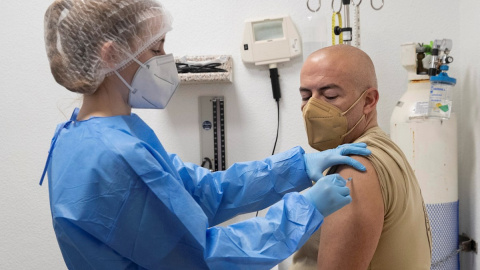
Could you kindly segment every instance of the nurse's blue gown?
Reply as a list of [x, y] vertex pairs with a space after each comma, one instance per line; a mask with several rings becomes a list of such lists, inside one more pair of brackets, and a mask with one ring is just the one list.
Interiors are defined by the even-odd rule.
[[[53, 139], [47, 166], [51, 209], [54, 229], [64, 259], [68, 269], [270, 269], [296, 251], [322, 223], [324, 217], [298, 192], [312, 185], [305, 171], [302, 148], [298, 147], [260, 161], [236, 163], [227, 170], [213, 173], [195, 164], [183, 163], [177, 155], [167, 153], [152, 130], [136, 115], [92, 118], [85, 121], [77, 121], [75, 112], [71, 120], [58, 126]], [[239, 214], [263, 209], [274, 204], [264, 218], [254, 218], [225, 227], [214, 226]]]

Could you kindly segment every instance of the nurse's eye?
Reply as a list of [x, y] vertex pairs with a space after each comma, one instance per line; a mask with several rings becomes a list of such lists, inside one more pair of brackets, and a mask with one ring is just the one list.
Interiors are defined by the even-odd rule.
[[155, 54], [159, 55], [163, 52], [160, 50], [152, 50], [154, 49], [150, 50]]

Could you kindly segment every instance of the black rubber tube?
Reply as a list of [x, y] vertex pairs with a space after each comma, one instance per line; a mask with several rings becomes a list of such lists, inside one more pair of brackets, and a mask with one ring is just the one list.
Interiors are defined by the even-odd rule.
[[281, 98], [280, 85], [279, 80], [278, 69], [276, 68], [271, 68], [270, 71], [271, 84], [272, 84], [273, 97], [277, 102]]

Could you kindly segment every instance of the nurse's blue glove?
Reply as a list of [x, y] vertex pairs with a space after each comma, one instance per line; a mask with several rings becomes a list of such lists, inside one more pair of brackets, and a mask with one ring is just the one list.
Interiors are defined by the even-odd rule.
[[309, 189], [304, 193], [304, 195], [308, 201], [312, 203], [321, 214], [325, 217], [338, 210], [352, 201], [350, 194], [350, 189], [346, 186], [346, 182], [340, 175], [336, 174], [332, 174], [324, 177], [320, 179]]
[[333, 166], [345, 164], [351, 166], [356, 169], [362, 171], [366, 170], [365, 166], [361, 164], [361, 163], [346, 155], [360, 155], [365, 156], [371, 154], [371, 151], [366, 148], [368, 146], [364, 143], [356, 143], [352, 144], [347, 144], [341, 145], [336, 148], [314, 153], [310, 153], [304, 154], [304, 159], [306, 170], [308, 176], [312, 181], [316, 181], [322, 177], [325, 170]]

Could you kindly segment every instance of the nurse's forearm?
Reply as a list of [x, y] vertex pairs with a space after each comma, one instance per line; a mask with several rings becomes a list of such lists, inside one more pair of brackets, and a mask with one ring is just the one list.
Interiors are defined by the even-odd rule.
[[226, 171], [215, 173], [215, 177], [221, 184], [221, 189], [223, 192], [222, 200], [220, 204], [213, 220], [213, 224], [218, 224], [239, 214], [261, 210], [277, 202], [287, 193], [297, 191], [301, 191], [311, 186], [311, 182], [306, 174], [304, 165], [303, 156], [304, 151], [299, 146], [285, 152], [272, 156], [261, 161], [242, 163], [235, 164]]
[[205, 259], [208, 265], [212, 269], [270, 269], [288, 257], [301, 247], [318, 228], [323, 221], [323, 216], [301, 195], [295, 192], [286, 195], [282, 200], [271, 207], [264, 218], [253, 218], [243, 222], [237, 223], [227, 227], [214, 227], [207, 230], [207, 241]]

